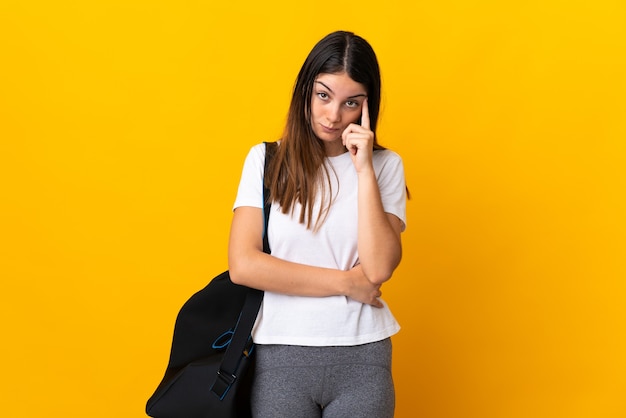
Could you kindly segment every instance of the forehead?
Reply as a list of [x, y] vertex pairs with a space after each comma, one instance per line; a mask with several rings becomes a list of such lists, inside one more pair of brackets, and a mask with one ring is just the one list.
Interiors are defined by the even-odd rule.
[[362, 84], [355, 81], [349, 77], [347, 73], [343, 72], [338, 74], [320, 73], [315, 80], [316, 87], [322, 85], [331, 90], [333, 94], [349, 97], [357, 95], [362, 95], [368, 93]]

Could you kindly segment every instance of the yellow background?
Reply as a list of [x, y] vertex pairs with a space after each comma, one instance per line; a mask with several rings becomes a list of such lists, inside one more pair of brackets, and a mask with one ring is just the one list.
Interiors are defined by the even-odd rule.
[[145, 402], [163, 375], [175, 316], [183, 301], [225, 267], [231, 209], [244, 156], [252, 144], [277, 138], [283, 125], [293, 80], [308, 51], [324, 34], [337, 29], [354, 30], [370, 41], [379, 55], [385, 88], [380, 141], [403, 155], [411, 194], [403, 264], [383, 292], [404, 329], [394, 339], [397, 417], [460, 418], [617, 418], [626, 416], [626, 144], [626, 3], [622, 0], [487, 1], [483, 0], [310, 2], [114, 0], [2, 1], [0, 5], [0, 253], [2, 337], [1, 415], [7, 417], [142, 417]]

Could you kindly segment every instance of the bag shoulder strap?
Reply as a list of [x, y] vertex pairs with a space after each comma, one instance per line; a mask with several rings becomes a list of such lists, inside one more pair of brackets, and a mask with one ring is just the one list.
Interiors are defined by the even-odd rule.
[[[222, 400], [228, 391], [237, 378], [236, 372], [242, 355], [249, 356], [252, 348], [251, 332], [255, 322], [263, 297], [264, 292], [260, 290], [249, 288], [240, 316], [230, 343], [225, 353], [221, 366], [217, 373], [216, 379], [211, 389]], [[264, 213], [263, 246], [263, 251], [269, 254], [270, 252], [267, 230], [271, 206], [271, 202], [267, 185], [264, 173], [263, 188]], [[270, 161], [274, 154], [276, 146], [276, 142], [265, 142], [266, 149], [264, 167], [266, 172]]]
[[270, 162], [274, 156], [276, 150], [277, 144], [276, 142], [265, 142], [266, 151], [265, 155], [264, 168], [263, 189], [264, 215], [263, 244], [263, 248], [264, 252], [270, 254], [271, 252], [269, 245], [267, 230], [269, 219], [271, 206], [270, 193], [268, 186], [268, 180], [265, 176], [266, 171], [267, 172]]

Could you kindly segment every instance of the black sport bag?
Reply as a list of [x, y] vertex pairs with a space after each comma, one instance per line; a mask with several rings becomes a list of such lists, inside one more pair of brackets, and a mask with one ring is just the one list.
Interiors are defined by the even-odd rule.
[[[250, 418], [250, 394], [253, 376], [249, 371], [254, 361], [254, 346], [250, 334], [263, 298], [264, 292], [231, 283], [229, 272], [225, 271], [216, 277], [203, 289], [194, 294], [183, 306], [177, 316], [168, 366], [161, 382], [146, 404], [146, 414], [155, 418]], [[264, 230], [267, 231], [270, 207], [267, 188], [264, 183]], [[274, 151], [275, 143], [266, 143], [265, 168]], [[264, 235], [264, 251], [269, 253], [269, 244], [266, 231]]]

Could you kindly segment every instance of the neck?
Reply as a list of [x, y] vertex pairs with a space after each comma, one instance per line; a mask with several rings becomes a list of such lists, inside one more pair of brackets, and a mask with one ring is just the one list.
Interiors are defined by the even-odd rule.
[[338, 141], [328, 142], [324, 142], [326, 155], [328, 157], [333, 157], [338, 156], [346, 152], [347, 151], [340, 140], [336, 140]]

